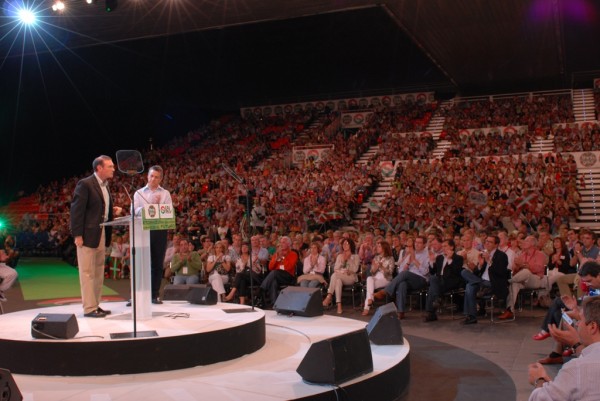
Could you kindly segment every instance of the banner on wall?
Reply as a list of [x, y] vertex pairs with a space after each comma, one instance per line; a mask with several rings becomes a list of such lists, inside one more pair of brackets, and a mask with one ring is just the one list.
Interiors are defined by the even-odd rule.
[[293, 164], [296, 166], [301, 166], [308, 162], [311, 162], [315, 164], [319, 164], [323, 160], [333, 151], [335, 145], [317, 145], [315, 146], [297, 146], [293, 147]]
[[568, 129], [566, 128], [573, 129], [592, 129], [596, 128], [600, 126], [600, 122], [597, 120], [591, 120], [587, 121], [572, 123], [563, 123], [553, 124], [553, 129]]
[[578, 169], [585, 169], [600, 168], [600, 151], [590, 151], [588, 152], [570, 152], [569, 154], [573, 155], [575, 159]]
[[459, 132], [461, 136], [470, 136], [481, 133], [486, 134], [492, 133], [496, 134], [499, 133], [503, 135], [524, 134], [528, 132], [528, 126], [503, 126], [501, 127], [482, 128], [468, 129], [463, 129]]
[[363, 109], [372, 108], [376, 108], [382, 106], [397, 106], [407, 101], [427, 104], [435, 102], [434, 92], [418, 92], [414, 93], [387, 95], [364, 97], [350, 98], [311, 102], [303, 102], [288, 104], [270, 105], [246, 107], [240, 109], [240, 115], [245, 118], [249, 118], [250, 116], [263, 117], [273, 116], [311, 110], [314, 109], [321, 111], [328, 109], [332, 111], [342, 111], [351, 108], [359, 108]]
[[364, 125], [369, 119], [372, 116], [373, 112], [346, 112], [341, 114], [341, 124], [342, 128], [360, 128], [364, 126]]

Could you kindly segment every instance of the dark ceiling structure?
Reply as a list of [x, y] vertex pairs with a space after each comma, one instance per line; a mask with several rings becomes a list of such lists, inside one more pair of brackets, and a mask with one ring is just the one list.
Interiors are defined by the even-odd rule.
[[[52, 17], [51, 23], [59, 28], [47, 27], [56, 38], [32, 49], [32, 41], [22, 50], [39, 52], [45, 47], [57, 51], [64, 47], [73, 48], [95, 46], [195, 32], [227, 30], [228, 40], [261, 39], [259, 32], [290, 24], [304, 30], [297, 19], [324, 38], [331, 37], [333, 28], [341, 32], [355, 28], [351, 24], [362, 25], [363, 42], [355, 43], [357, 50], [364, 44], [370, 46], [369, 37], [381, 26], [393, 23], [396, 31], [386, 33], [395, 37], [400, 36], [418, 49], [431, 65], [444, 75], [442, 81], [435, 74], [434, 81], [410, 82], [411, 77], [397, 84], [401, 87], [440, 85], [464, 94], [540, 88], [562, 88], [586, 84], [600, 67], [600, 54], [597, 43], [600, 33], [600, 2], [596, 0], [395, 0], [388, 1], [358, 0], [168, 0], [161, 1], [118, 0], [118, 7], [111, 13], [104, 12], [104, 0], [99, 0], [91, 7], [82, 0], [65, 0], [68, 8], [63, 15]], [[343, 17], [338, 17], [336, 26], [323, 16], [332, 12], [356, 16], [345, 22]], [[272, 35], [294, 35], [288, 29], [278, 28], [271, 31]], [[361, 14], [373, 25], [360, 24]], [[273, 60], [279, 60], [276, 48], [272, 49]], [[1, 49], [7, 54], [6, 47], [7, 39]], [[345, 45], [333, 42], [332, 47]], [[244, 24], [254, 26], [240, 29]], [[318, 69], [331, 68], [314, 65]], [[312, 51], [308, 45], [303, 51]]]

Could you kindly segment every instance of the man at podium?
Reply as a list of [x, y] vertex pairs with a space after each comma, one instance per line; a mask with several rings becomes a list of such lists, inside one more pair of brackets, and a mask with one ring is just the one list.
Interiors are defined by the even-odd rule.
[[[154, 165], [148, 169], [147, 185], [135, 192], [133, 200], [136, 215], [140, 214], [144, 206], [148, 204], [172, 204], [172, 200], [169, 191], [160, 186], [160, 184], [164, 175], [162, 167], [158, 165]], [[152, 303], [157, 304], [161, 304], [162, 302], [159, 297], [159, 293], [163, 275], [163, 264], [167, 247], [167, 236], [168, 230], [152, 230], [150, 233], [150, 239], [151, 281]]]
[[81, 179], [77, 184], [72, 199], [70, 211], [70, 226], [76, 247], [83, 307], [85, 317], [102, 318], [111, 313], [109, 310], [104, 310], [99, 306], [104, 278], [104, 271], [105, 249], [110, 243], [112, 230], [110, 226], [102, 226], [103, 223], [113, 220], [113, 216], [121, 213], [121, 208], [113, 205], [108, 188], [108, 180], [113, 178], [115, 168], [112, 160], [109, 156], [101, 155], [94, 160], [92, 164], [94, 172], [91, 176]]

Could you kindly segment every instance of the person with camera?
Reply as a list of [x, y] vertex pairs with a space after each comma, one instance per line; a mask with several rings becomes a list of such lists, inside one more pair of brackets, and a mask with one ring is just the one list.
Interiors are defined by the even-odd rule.
[[[574, 326], [568, 325], [562, 330], [555, 326], [551, 328], [552, 336], [560, 342], [569, 342], [579, 355], [579, 357], [570, 361], [561, 368], [557, 376], [552, 380], [540, 362], [531, 364], [528, 368], [528, 375], [529, 383], [535, 387], [529, 398], [529, 401], [564, 400], [591, 401], [600, 400], [600, 388], [598, 384], [600, 377], [600, 296], [587, 297], [583, 302], [581, 309], [574, 313], [578, 319]], [[585, 271], [586, 275], [581, 277], [582, 281], [587, 279], [589, 284], [598, 285], [598, 273], [600, 266], [594, 262], [595, 266], [591, 266]], [[597, 276], [591, 275], [592, 270]]]
[[[562, 364], [564, 361], [563, 357], [567, 357], [573, 355], [578, 350], [572, 345], [577, 343], [576, 338], [576, 331], [573, 327], [573, 322], [581, 320], [582, 312], [578, 305], [578, 301], [575, 297], [569, 296], [562, 296], [554, 300], [546, 315], [541, 331], [532, 338], [535, 340], [543, 340], [551, 336], [557, 341], [554, 349], [548, 356], [537, 361], [541, 364]], [[600, 283], [600, 264], [594, 261], [589, 261], [582, 266], [579, 273], [580, 279], [586, 285], [587, 291], [586, 297], [599, 295]], [[561, 329], [561, 321], [564, 322]]]

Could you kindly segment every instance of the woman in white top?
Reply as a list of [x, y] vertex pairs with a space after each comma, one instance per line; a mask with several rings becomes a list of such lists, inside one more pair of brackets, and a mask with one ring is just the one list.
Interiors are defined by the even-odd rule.
[[224, 297], [225, 291], [224, 285], [229, 282], [229, 272], [231, 268], [231, 261], [229, 255], [225, 253], [225, 247], [223, 242], [218, 242], [214, 247], [215, 253], [208, 256], [206, 269], [206, 273], [209, 275], [208, 278], [209, 283], [219, 296], [220, 301]]
[[327, 285], [327, 283], [323, 276], [326, 266], [326, 260], [321, 254], [321, 248], [318, 242], [312, 242], [309, 255], [304, 259], [303, 268], [303, 275], [299, 276], [297, 280], [301, 287], [317, 288], [320, 284]]
[[369, 314], [370, 307], [373, 302], [373, 296], [375, 288], [381, 288], [387, 286], [392, 279], [393, 273], [395, 266], [394, 260], [392, 254], [391, 247], [387, 241], [379, 241], [376, 246], [376, 255], [373, 259], [371, 265], [371, 274], [366, 280], [366, 296], [364, 308], [362, 315], [365, 316]]
[[332, 302], [333, 294], [335, 293], [338, 314], [343, 314], [342, 301], [342, 291], [343, 285], [351, 285], [358, 281], [358, 274], [360, 262], [359, 256], [355, 253], [356, 247], [353, 240], [349, 238], [341, 240], [342, 251], [337, 257], [333, 273], [331, 278], [327, 296], [323, 302], [323, 306], [328, 307]]

